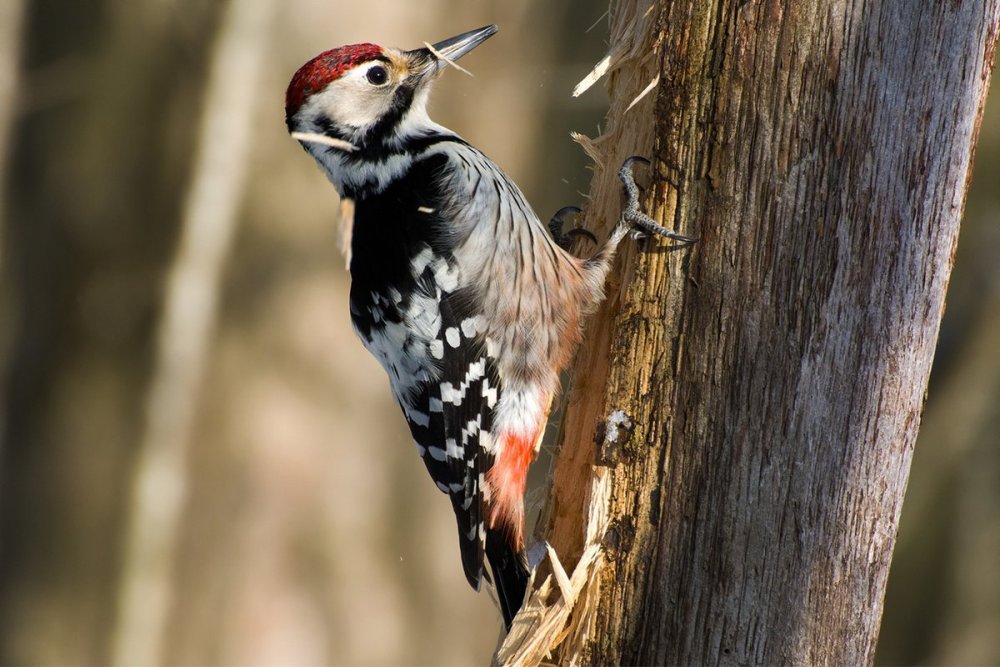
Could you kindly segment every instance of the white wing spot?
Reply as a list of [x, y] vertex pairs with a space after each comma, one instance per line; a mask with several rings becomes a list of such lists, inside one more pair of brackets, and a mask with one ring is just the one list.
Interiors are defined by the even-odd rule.
[[497, 389], [494, 387], [490, 387], [488, 378], [484, 378], [482, 385], [482, 389], [481, 396], [487, 399], [487, 404], [489, 408], [494, 408], [497, 401]]
[[460, 406], [464, 397], [464, 391], [453, 387], [452, 383], [446, 382], [440, 385], [441, 399], [443, 403], [450, 403], [456, 406]]
[[416, 410], [406, 409], [404, 411], [408, 419], [418, 426], [425, 427], [429, 426], [430, 418], [428, 414]]
[[484, 357], [479, 360], [471, 364], [466, 374], [466, 381], [463, 386], [467, 388], [469, 384], [482, 377], [485, 375], [485, 367], [486, 361]]
[[488, 504], [490, 502], [492, 495], [492, 490], [490, 485], [481, 472], [479, 478], [479, 487], [481, 491], [484, 502]]
[[448, 342], [452, 347], [457, 348], [461, 342], [458, 328], [454, 327], [451, 327], [445, 330], [445, 336]]
[[442, 290], [449, 293], [454, 291], [458, 286], [458, 272], [457, 268], [449, 267], [447, 260], [439, 259], [432, 268], [436, 284]]
[[462, 429], [462, 446], [466, 445], [471, 437], [479, 432], [480, 427], [481, 415], [480, 415], [474, 420], [469, 420], [465, 428]]
[[443, 359], [444, 353], [444, 347], [443, 342], [439, 339], [434, 339], [429, 344], [429, 350], [432, 356], [436, 359]]
[[427, 450], [430, 455], [434, 460], [439, 461], [444, 461], [446, 458], [446, 454], [445, 450], [438, 447], [431, 446]]
[[495, 443], [491, 432], [486, 430], [481, 430], [479, 436], [479, 443], [481, 448], [488, 453], [495, 454]]
[[426, 246], [411, 260], [411, 267], [412, 271], [415, 276], [420, 276], [434, 257], [432, 250]]
[[467, 338], [473, 338], [477, 332], [477, 318], [468, 318], [462, 321], [461, 326], [462, 334]]

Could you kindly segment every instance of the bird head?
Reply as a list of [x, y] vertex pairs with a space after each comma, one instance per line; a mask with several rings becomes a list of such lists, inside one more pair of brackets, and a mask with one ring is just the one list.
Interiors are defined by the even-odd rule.
[[[408, 132], [419, 132], [423, 126], [433, 125], [427, 116], [426, 105], [431, 83], [451, 61], [457, 60], [497, 32], [497, 26], [489, 25], [439, 42], [431, 46], [407, 51], [365, 43], [339, 47], [320, 54], [303, 65], [293, 76], [286, 92], [286, 123], [290, 132], [325, 136], [335, 141], [345, 142], [359, 149], [383, 145]], [[319, 159], [314, 149], [307, 145], [308, 149]]]

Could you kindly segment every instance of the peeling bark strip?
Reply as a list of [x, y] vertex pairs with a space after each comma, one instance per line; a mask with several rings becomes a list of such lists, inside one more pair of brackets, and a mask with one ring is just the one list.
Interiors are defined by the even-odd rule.
[[[641, 152], [654, 119], [657, 171], [648, 207], [661, 223], [702, 240], [688, 253], [657, 252], [658, 241], [645, 241], [647, 252], [625, 258], [624, 289], [611, 285], [609, 303], [593, 320], [576, 368], [548, 510], [546, 537], [575, 583], [577, 561], [601, 516], [603, 553], [587, 556], [591, 585], [571, 594], [589, 602], [569, 612], [556, 661], [601, 664], [868, 664], [873, 658], [890, 558], [941, 315], [996, 41], [1000, 0], [933, 3], [660, 0], [655, 6], [624, 0], [612, 7], [612, 52], [630, 57], [612, 58], [609, 133], [588, 146], [600, 163], [593, 182], [591, 220], [613, 219], [618, 200], [613, 167], [630, 151]], [[632, 423], [628, 443], [604, 457], [608, 420], [620, 410]], [[539, 614], [558, 597], [552, 582], [565, 579], [543, 564], [536, 580], [548, 595], [531, 610]], [[623, 110], [659, 74], [654, 115], [648, 97], [623, 116]], [[506, 645], [500, 659], [531, 661]]]

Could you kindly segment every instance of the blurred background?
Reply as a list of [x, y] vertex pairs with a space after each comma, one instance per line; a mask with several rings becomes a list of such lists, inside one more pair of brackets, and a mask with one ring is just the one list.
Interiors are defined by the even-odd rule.
[[[486, 595], [473, 593], [462, 577], [452, 510], [426, 476], [380, 370], [352, 335], [347, 310], [348, 278], [338, 247], [336, 194], [308, 156], [285, 134], [283, 92], [294, 69], [321, 50], [360, 40], [411, 48], [495, 21], [501, 33], [462, 62], [476, 78], [449, 71], [438, 84], [430, 114], [493, 156], [523, 188], [542, 216], [583, 199], [590, 175], [569, 131], [595, 134], [607, 104], [599, 85], [577, 100], [569, 92], [605, 52], [606, 0], [450, 2], [274, 0], [0, 0], [0, 360], [0, 664], [203, 664], [208, 665], [485, 664], [498, 636], [500, 616]], [[1000, 663], [1000, 124], [996, 93], [984, 125], [944, 324], [894, 562], [878, 661], [884, 664]]]

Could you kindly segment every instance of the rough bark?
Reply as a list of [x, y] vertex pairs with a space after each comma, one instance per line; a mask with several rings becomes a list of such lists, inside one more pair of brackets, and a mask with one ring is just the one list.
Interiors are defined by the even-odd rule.
[[[658, 54], [660, 75], [655, 101], [655, 177], [646, 208], [665, 225], [701, 240], [691, 251], [664, 252], [662, 242], [646, 240], [624, 263], [622, 284], [594, 320], [575, 370], [549, 507], [548, 540], [570, 572], [585, 545], [583, 517], [609, 513], [602, 560], [586, 598], [597, 601], [576, 613], [562, 656], [597, 664], [868, 664], [873, 657], [898, 519], [943, 306], [993, 56], [1000, 2], [924, 3], [663, 0], [654, 5], [655, 27], [642, 40]], [[613, 167], [623, 149], [642, 145], [612, 127], [603, 157]], [[614, 182], [612, 168], [596, 174], [592, 200], [603, 203]], [[612, 80], [612, 118], [637, 91]], [[644, 4], [619, 2], [611, 16], [643, 14]]]

